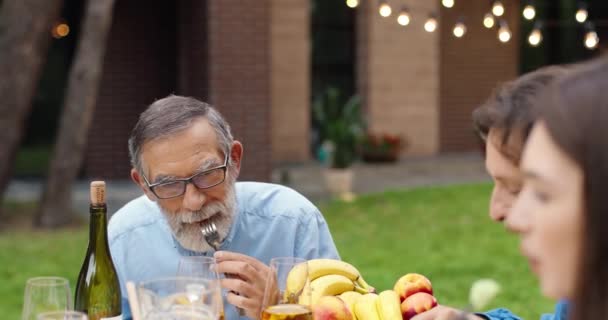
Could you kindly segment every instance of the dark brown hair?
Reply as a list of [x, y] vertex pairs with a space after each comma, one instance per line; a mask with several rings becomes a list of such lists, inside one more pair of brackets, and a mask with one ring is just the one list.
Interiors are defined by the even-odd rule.
[[[565, 68], [558, 66], [548, 66], [526, 74], [514, 80], [499, 86], [485, 103], [475, 109], [472, 115], [474, 128], [482, 139], [487, 143], [487, 137], [491, 128], [501, 129], [501, 136], [497, 146], [502, 153], [516, 164], [519, 164], [523, 145], [527, 138], [535, 119], [534, 104], [542, 90], [554, 80], [565, 73]], [[508, 146], [508, 142], [513, 138], [519, 139], [515, 145]]]
[[560, 148], [580, 166], [584, 176], [583, 189], [584, 227], [581, 251], [581, 259], [578, 263], [576, 293], [569, 319], [581, 320], [596, 319], [608, 319], [608, 202], [606, 195], [608, 186], [608, 56], [594, 61], [579, 65], [570, 73], [549, 87], [538, 102], [540, 118], [546, 125], [551, 137]]

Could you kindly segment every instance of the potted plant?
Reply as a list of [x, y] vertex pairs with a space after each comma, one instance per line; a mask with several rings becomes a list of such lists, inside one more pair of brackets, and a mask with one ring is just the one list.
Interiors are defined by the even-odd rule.
[[360, 99], [356, 94], [343, 103], [341, 99], [339, 90], [335, 88], [329, 88], [313, 102], [313, 119], [319, 131], [319, 137], [322, 142], [321, 152], [325, 155], [324, 160], [328, 167], [325, 172], [325, 178], [328, 189], [332, 194], [342, 196], [351, 194], [353, 175], [351, 167], [358, 157], [358, 146], [364, 131], [364, 124], [360, 108]]
[[385, 133], [379, 134], [370, 132], [365, 137], [361, 145], [361, 156], [364, 162], [395, 162], [398, 158], [401, 151], [407, 144], [399, 135]]

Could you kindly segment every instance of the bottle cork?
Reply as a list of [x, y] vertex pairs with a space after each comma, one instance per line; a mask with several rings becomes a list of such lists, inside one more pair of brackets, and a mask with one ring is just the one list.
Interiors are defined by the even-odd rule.
[[90, 196], [91, 204], [96, 205], [106, 204], [105, 203], [105, 189], [106, 185], [104, 181], [93, 181], [90, 185]]

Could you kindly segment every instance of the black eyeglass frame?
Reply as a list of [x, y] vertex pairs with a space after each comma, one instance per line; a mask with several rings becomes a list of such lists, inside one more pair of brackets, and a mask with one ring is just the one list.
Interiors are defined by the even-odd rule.
[[[228, 164], [229, 157], [229, 153], [226, 153], [224, 164], [213, 168], [211, 168], [195, 174], [187, 178], [176, 179], [169, 181], [161, 182], [153, 184], [150, 184], [146, 176], [142, 172], [142, 176], [148, 188], [157, 198], [162, 199], [170, 199], [179, 197], [185, 194], [188, 184], [191, 183], [197, 188], [201, 190], [208, 189], [217, 186], [225, 181]], [[215, 170], [223, 170], [223, 175], [222, 179], [218, 182], [214, 184], [207, 186], [201, 187], [197, 185], [194, 181], [195, 178], [202, 175], [210, 173]], [[181, 193], [177, 195], [168, 197], [162, 197], [158, 195], [154, 189], [159, 186], [176, 183], [181, 181], [183, 186]]]

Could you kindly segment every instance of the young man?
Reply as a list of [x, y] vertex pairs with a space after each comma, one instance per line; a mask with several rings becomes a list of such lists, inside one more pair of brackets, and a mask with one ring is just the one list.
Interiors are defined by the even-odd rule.
[[[244, 310], [247, 317], [259, 318], [270, 258], [288, 256], [310, 259], [323, 257], [339, 259], [339, 256], [325, 221], [318, 209], [301, 195], [291, 189], [273, 184], [250, 182], [236, 182], [244, 152], [243, 145], [234, 139], [227, 122], [212, 106], [189, 97], [170, 96], [152, 103], [141, 115], [129, 138], [129, 148], [132, 165], [131, 178], [142, 190], [144, 195], [128, 203], [113, 216], [109, 225], [109, 243], [121, 284], [124, 319], [130, 318], [125, 285], [126, 281], [138, 282], [176, 274], [179, 257], [186, 255], [213, 255], [218, 263], [218, 272], [232, 275], [221, 282], [223, 288], [228, 291], [227, 302]], [[213, 222], [217, 227], [220, 243], [219, 251], [214, 251], [201, 232], [201, 226]], [[235, 308], [225, 308], [226, 319], [237, 319]]]
[[[494, 185], [490, 199], [489, 214], [494, 221], [503, 223], [509, 215], [511, 208], [521, 189], [523, 181], [523, 176], [519, 166], [523, 148], [536, 116], [534, 105], [541, 91], [550, 83], [566, 73], [564, 67], [550, 66], [531, 72], [520, 77], [499, 87], [495, 93], [488, 101], [473, 112], [473, 123], [481, 137], [485, 141], [486, 161], [486, 170], [492, 178]], [[417, 320], [439, 320], [458, 319], [462, 311], [446, 306], [439, 306], [412, 319]], [[521, 319], [505, 308], [502, 308], [474, 315], [469, 315], [468, 319], [515, 320]], [[555, 314], [542, 315], [541, 320], [565, 320], [566, 307], [565, 303], [561, 302], [556, 305]], [[506, 230], [511, 231], [509, 224], [505, 224]]]

